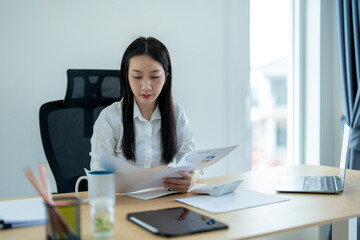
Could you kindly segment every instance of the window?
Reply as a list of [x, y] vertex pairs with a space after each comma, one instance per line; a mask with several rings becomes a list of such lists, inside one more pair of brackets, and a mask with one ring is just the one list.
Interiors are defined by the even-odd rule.
[[281, 107], [286, 107], [287, 105], [287, 78], [284, 76], [280, 77], [274, 77], [269, 79], [269, 80], [271, 83], [271, 91], [273, 98], [274, 103], [276, 107], [280, 108]]
[[287, 163], [287, 127], [288, 123], [287, 114], [289, 106], [287, 101], [288, 83], [289, 64], [292, 36], [292, 20], [291, 0], [285, 0], [269, 1], [267, 0], [250, 0], [250, 61], [251, 67], [250, 80], [252, 95], [251, 120], [252, 124], [252, 169], [259, 169], [272, 166], [282, 165]]

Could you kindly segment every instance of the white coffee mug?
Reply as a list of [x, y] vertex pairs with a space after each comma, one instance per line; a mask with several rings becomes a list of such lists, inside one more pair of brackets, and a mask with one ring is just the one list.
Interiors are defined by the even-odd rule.
[[[87, 172], [87, 176], [83, 176], [79, 178], [78, 179], [75, 186], [75, 191], [76, 195], [80, 200], [85, 201], [91, 201], [98, 198], [108, 198], [112, 199], [115, 204], [115, 179], [114, 172], [112, 171], [100, 170], [102, 171], [91, 171]], [[85, 179], [88, 180], [88, 198], [86, 199], [82, 199], [79, 195], [79, 190], [78, 190], [80, 182]]]

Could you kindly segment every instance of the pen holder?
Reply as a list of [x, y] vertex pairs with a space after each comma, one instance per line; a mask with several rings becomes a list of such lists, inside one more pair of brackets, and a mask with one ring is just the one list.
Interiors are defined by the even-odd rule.
[[54, 205], [50, 205], [45, 202], [46, 208], [47, 219], [46, 228], [46, 240], [59, 240], [66, 239], [77, 240], [81, 239], [80, 232], [80, 202], [77, 198], [73, 197], [64, 197], [60, 198], [54, 198]]

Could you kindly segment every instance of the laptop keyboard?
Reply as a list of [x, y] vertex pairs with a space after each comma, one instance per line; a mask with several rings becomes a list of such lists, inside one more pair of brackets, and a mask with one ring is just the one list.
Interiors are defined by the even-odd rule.
[[318, 190], [327, 191], [332, 191], [336, 190], [334, 179], [334, 177], [325, 177], [327, 176], [317, 177], [311, 176], [309, 177], [305, 177], [304, 186], [304, 190], [311, 191], [320, 191]]

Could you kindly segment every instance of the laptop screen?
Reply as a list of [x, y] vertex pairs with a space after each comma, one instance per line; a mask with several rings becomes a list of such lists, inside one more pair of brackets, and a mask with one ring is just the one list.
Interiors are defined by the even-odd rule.
[[345, 179], [345, 174], [347, 162], [348, 157], [348, 153], [350, 136], [350, 128], [345, 122], [344, 124], [344, 128], [343, 137], [341, 155], [340, 164], [339, 179], [340, 177], [343, 181], [344, 183]]

